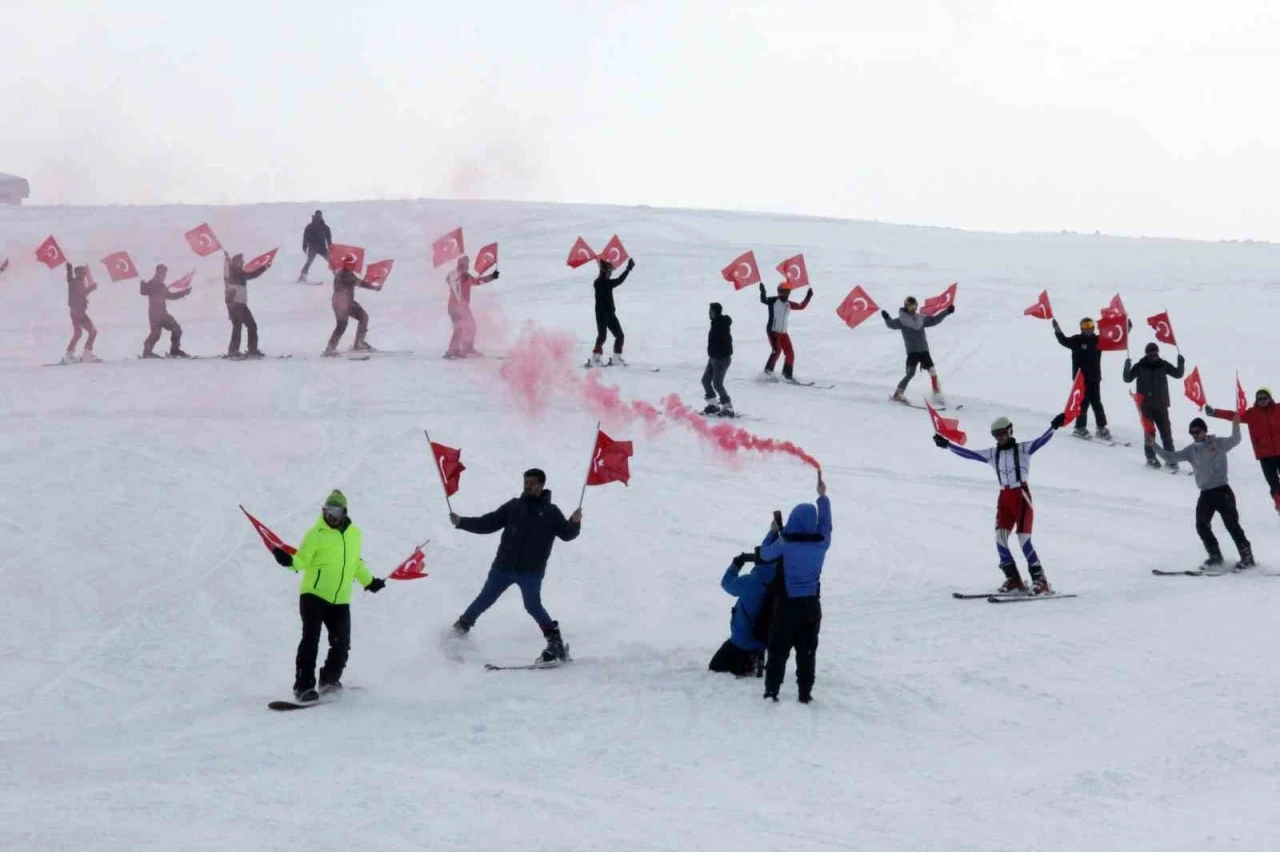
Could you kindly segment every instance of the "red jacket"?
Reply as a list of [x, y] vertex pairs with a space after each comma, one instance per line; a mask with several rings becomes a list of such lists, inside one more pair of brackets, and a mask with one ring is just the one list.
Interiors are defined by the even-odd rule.
[[[1269, 457], [1280, 456], [1280, 406], [1273, 401], [1269, 406], [1262, 408], [1255, 405], [1247, 409], [1240, 423], [1249, 426], [1249, 432], [1256, 458], [1261, 459]], [[1234, 418], [1236, 412], [1232, 409], [1213, 409], [1213, 416], [1220, 419], [1229, 420]]]

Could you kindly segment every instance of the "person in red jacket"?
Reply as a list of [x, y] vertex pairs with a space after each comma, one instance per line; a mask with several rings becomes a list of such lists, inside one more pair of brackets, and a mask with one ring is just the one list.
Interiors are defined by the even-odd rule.
[[473, 287], [488, 283], [499, 278], [499, 270], [487, 276], [479, 277], [470, 274], [469, 258], [464, 255], [458, 258], [457, 267], [447, 275], [447, 281], [450, 293], [448, 307], [448, 311], [453, 327], [453, 331], [449, 345], [444, 357], [449, 359], [476, 356], [480, 354], [475, 350], [476, 324], [470, 308], [471, 292]]
[[[1240, 422], [1248, 425], [1255, 456], [1259, 461], [1277, 511], [1280, 514], [1280, 412], [1269, 389], [1262, 386], [1256, 393], [1254, 405], [1246, 410]], [[1234, 420], [1237, 411], [1218, 409], [1206, 405], [1205, 414], [1221, 419]]]

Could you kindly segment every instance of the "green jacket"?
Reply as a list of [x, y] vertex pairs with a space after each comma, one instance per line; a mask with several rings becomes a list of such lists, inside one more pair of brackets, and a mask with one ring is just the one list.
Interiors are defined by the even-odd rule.
[[372, 581], [372, 575], [365, 566], [361, 554], [362, 534], [359, 528], [348, 519], [344, 528], [336, 529], [329, 526], [322, 516], [306, 534], [298, 551], [294, 556], [291, 570], [303, 573], [299, 593], [314, 595], [332, 604], [349, 604], [353, 579], [366, 588]]

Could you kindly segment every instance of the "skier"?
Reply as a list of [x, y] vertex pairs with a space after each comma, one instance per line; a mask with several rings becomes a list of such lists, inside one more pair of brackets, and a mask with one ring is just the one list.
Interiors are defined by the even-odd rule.
[[881, 310], [882, 318], [889, 329], [901, 331], [907, 353], [906, 372], [892, 396], [893, 401], [909, 404], [904, 392], [915, 375], [918, 366], [926, 370], [931, 378], [934, 405], [945, 406], [939, 379], [930, 351], [925, 329], [938, 325], [948, 316], [955, 312], [955, 304], [950, 305], [943, 311], [932, 316], [923, 316], [918, 313], [918, 303], [915, 297], [907, 297], [896, 319], [891, 318], [887, 311]]
[[[738, 677], [759, 676], [763, 673], [764, 653], [767, 646], [773, 611], [773, 587], [776, 576], [775, 563], [760, 561], [754, 553], [742, 553], [734, 558], [722, 577], [721, 588], [738, 600], [731, 611], [730, 636], [717, 651], [710, 661], [709, 670], [718, 673], [731, 673]], [[739, 573], [748, 562], [754, 566], [745, 577]]]
[[[1261, 466], [1278, 514], [1280, 511], [1280, 407], [1276, 406], [1271, 391], [1264, 387], [1256, 391], [1255, 404], [1246, 410], [1241, 422], [1249, 426], [1251, 441], [1255, 455]], [[1233, 419], [1235, 412], [1227, 411], [1206, 406], [1205, 413], [1210, 416], [1229, 420]]]
[[309, 270], [316, 256], [321, 256], [328, 260], [330, 247], [332, 243], [331, 231], [328, 225], [324, 222], [322, 212], [317, 209], [313, 215], [312, 219], [304, 229], [302, 240], [302, 250], [306, 255], [306, 260], [298, 278], [298, 283], [306, 283]]
[[781, 579], [769, 633], [764, 698], [777, 701], [791, 649], [796, 650], [796, 670], [799, 702], [810, 703], [815, 678], [816, 654], [822, 615], [820, 600], [822, 568], [831, 542], [832, 524], [831, 508], [825, 483], [819, 470], [817, 489], [817, 504], [801, 503], [792, 509], [785, 526], [780, 525], [781, 515], [776, 512], [770, 533], [756, 553], [758, 560], [776, 563]]
[[785, 281], [777, 286], [777, 296], [769, 297], [762, 281], [759, 286], [760, 300], [768, 309], [769, 313], [766, 330], [772, 353], [767, 360], [763, 375], [766, 380], [776, 380], [773, 372], [780, 353], [785, 358], [782, 373], [784, 380], [795, 382], [793, 372], [795, 357], [792, 342], [788, 332], [789, 315], [792, 310], [801, 311], [806, 309], [813, 296], [812, 288], [801, 302], [793, 303], [789, 301], [790, 289]]
[[466, 636], [477, 620], [512, 585], [519, 586], [526, 611], [536, 620], [548, 644], [537, 662], [547, 664], [568, 660], [568, 647], [563, 641], [558, 622], [552, 619], [541, 603], [541, 589], [549, 556], [556, 538], [568, 542], [577, 538], [581, 530], [582, 513], [580, 507], [567, 519], [551, 501], [551, 491], [545, 488], [546, 474], [538, 468], [525, 471], [522, 495], [507, 502], [494, 511], [479, 517], [461, 517], [451, 512], [450, 521], [458, 530], [485, 535], [503, 531], [499, 547], [482, 590], [453, 626], [454, 635], [461, 637]]
[[[636, 264], [634, 259], [629, 258], [626, 267], [620, 276], [614, 278], [610, 277], [613, 270], [612, 264], [603, 259], [599, 259], [599, 273], [593, 284], [595, 296], [595, 315], [597, 335], [591, 358], [587, 366], [598, 366], [627, 365], [622, 355], [625, 338], [623, 330], [617, 318], [613, 290], [623, 284]], [[607, 335], [610, 331], [614, 337], [613, 353], [609, 362], [603, 362], [603, 348]]]
[[1013, 435], [1013, 425], [1007, 417], [998, 417], [991, 425], [991, 432], [997, 446], [979, 452], [954, 444], [938, 433], [932, 437], [936, 445], [964, 458], [989, 464], [995, 469], [1001, 489], [996, 508], [996, 547], [1002, 571], [1007, 578], [997, 593], [1025, 592], [1026, 588], [1009, 546], [1009, 537], [1016, 532], [1032, 581], [1031, 593], [1037, 595], [1053, 593], [1031, 539], [1034, 517], [1032, 497], [1028, 482], [1031, 456], [1051, 440], [1057, 429], [1061, 428], [1065, 419], [1061, 412], [1052, 419], [1049, 429], [1031, 442], [1017, 442]]
[[355, 300], [356, 287], [373, 290], [380, 289], [357, 276], [354, 271], [355, 262], [354, 258], [345, 258], [342, 266], [334, 275], [331, 303], [335, 317], [335, 328], [330, 337], [323, 354], [327, 357], [337, 356], [337, 346], [347, 327], [349, 318], [354, 317], [358, 324], [352, 351], [365, 352], [372, 351], [372, 347], [365, 341], [369, 320], [367, 312]]
[[731, 326], [732, 318], [724, 314], [721, 303], [711, 303], [709, 310], [710, 324], [707, 347], [708, 360], [702, 379], [706, 405], [703, 411], [703, 415], [717, 415], [732, 418], [735, 414], [730, 397], [724, 386], [724, 379], [732, 361], [733, 345]]
[[1059, 343], [1072, 351], [1072, 375], [1082, 374], [1085, 388], [1081, 411], [1075, 423], [1073, 434], [1076, 438], [1090, 439], [1088, 428], [1089, 410], [1091, 406], [1096, 417], [1097, 437], [1106, 440], [1112, 439], [1107, 423], [1107, 418], [1100, 395], [1101, 369], [1101, 352], [1098, 347], [1099, 340], [1094, 320], [1086, 317], [1079, 322], [1080, 333], [1070, 337], [1064, 335], [1056, 318], [1052, 320], [1052, 327]]
[[[243, 254], [231, 256], [224, 250], [224, 290], [228, 316], [233, 326], [227, 353], [227, 358], [263, 358], [263, 354], [258, 348], [258, 329], [253, 316], [247, 304], [248, 282], [262, 276], [270, 267], [270, 263], [252, 272], [245, 272]], [[240, 354], [241, 333], [246, 327], [248, 334], [248, 349], [245, 357]]]
[[[68, 288], [68, 305], [73, 328], [73, 334], [61, 363], [68, 364], [80, 362], [96, 363], [101, 361], [92, 350], [96, 339], [96, 328], [87, 314], [88, 296], [98, 287], [89, 277], [89, 270], [87, 266], [73, 267], [69, 261], [66, 265], [66, 277]], [[87, 336], [81, 355], [77, 358], [75, 350], [83, 331]]]
[[[1160, 357], [1158, 344], [1151, 342], [1146, 345], [1143, 358], [1135, 364], [1127, 357], [1124, 363], [1123, 379], [1127, 383], [1136, 381], [1136, 391], [1142, 398], [1142, 413], [1159, 431], [1164, 451], [1173, 452], [1174, 446], [1169, 416], [1170, 398], [1167, 378], [1180, 378], [1184, 375], [1185, 360], [1179, 352], [1176, 367]], [[1154, 442], [1148, 441], [1143, 444], [1148, 465], [1158, 469], [1161, 465], [1153, 448]], [[1175, 472], [1178, 468], [1177, 462], [1168, 462], [1168, 467]]]
[[498, 270], [494, 270], [492, 274], [482, 277], [473, 276], [470, 272], [469, 258], [464, 255], [459, 257], [456, 268], [448, 274], [447, 279], [450, 293], [448, 307], [448, 312], [453, 328], [451, 339], [444, 358], [461, 358], [480, 355], [475, 349], [476, 325], [470, 306], [472, 288], [498, 279], [500, 274]]
[[1242, 439], [1239, 416], [1232, 414], [1232, 433], [1228, 439], [1209, 435], [1206, 422], [1198, 416], [1189, 423], [1189, 432], [1194, 442], [1180, 451], [1171, 452], [1155, 445], [1154, 435], [1147, 435], [1147, 444], [1155, 454], [1169, 462], [1187, 461], [1191, 464], [1200, 493], [1196, 508], [1196, 530], [1209, 554], [1207, 560], [1200, 566], [1200, 570], [1210, 570], [1222, 565], [1224, 561], [1218, 541], [1211, 529], [1211, 522], [1214, 515], [1219, 513], [1238, 550], [1239, 560], [1234, 568], [1238, 570], [1255, 566], [1250, 544], [1240, 525], [1234, 493], [1228, 483], [1228, 452], [1240, 444]]
[[[319, 696], [342, 689], [341, 677], [348, 660], [351, 627], [350, 610], [351, 583], [356, 581], [367, 591], [376, 593], [385, 587], [385, 580], [372, 576], [361, 557], [362, 533], [349, 517], [347, 500], [340, 490], [334, 490], [326, 500], [316, 524], [306, 533], [296, 554], [291, 555], [282, 548], [274, 548], [273, 554], [280, 565], [302, 574], [299, 605], [302, 623], [302, 636], [297, 650], [294, 689], [294, 698], [300, 702], [317, 701]], [[319, 691], [316, 690], [316, 666], [321, 626], [328, 631], [329, 653], [319, 673]]]
[[189, 288], [176, 293], [169, 292], [165, 280], [168, 268], [163, 264], [158, 264], [151, 280], [140, 281], [140, 294], [148, 298], [148, 310], [150, 333], [144, 341], [143, 358], [160, 358], [152, 351], [165, 329], [170, 332], [170, 344], [169, 357], [186, 358], [191, 357], [181, 349], [182, 328], [169, 313], [167, 306], [168, 301], [180, 299], [191, 293]]

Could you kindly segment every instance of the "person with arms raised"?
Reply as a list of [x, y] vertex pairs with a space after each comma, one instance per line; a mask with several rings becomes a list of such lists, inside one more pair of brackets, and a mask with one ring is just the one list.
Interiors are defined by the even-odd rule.
[[[91, 363], [101, 361], [92, 350], [97, 336], [96, 328], [88, 315], [88, 297], [98, 286], [90, 279], [88, 266], [73, 267], [69, 261], [66, 265], [66, 279], [68, 287], [68, 306], [73, 328], [73, 334], [61, 363], [70, 364], [81, 362]], [[82, 354], [78, 357], [75, 351], [83, 333], [87, 335]]]
[[463, 255], [458, 258], [456, 268], [447, 275], [449, 291], [448, 314], [453, 327], [451, 339], [444, 357], [448, 359], [472, 357], [477, 357], [481, 354], [474, 349], [477, 331], [476, 323], [470, 307], [473, 288], [497, 280], [501, 272], [497, 270], [486, 276], [471, 275], [469, 256]]
[[184, 297], [190, 293], [190, 288], [171, 293], [166, 283], [167, 267], [163, 264], [158, 264], [152, 279], [140, 281], [140, 294], [148, 299], [149, 335], [145, 338], [142, 358], [158, 358], [153, 349], [166, 329], [170, 334], [170, 344], [169, 357], [180, 358], [189, 358], [188, 354], [181, 349], [182, 329], [180, 325], [168, 311], [167, 303]]
[[[258, 327], [247, 302], [248, 282], [262, 276], [270, 267], [269, 263], [255, 270], [246, 272], [243, 254], [230, 255], [224, 250], [224, 293], [228, 316], [233, 326], [226, 356], [233, 359], [265, 357], [258, 347]], [[242, 329], [247, 329], [248, 337], [248, 352], [242, 356], [240, 352]]]
[[[1125, 383], [1136, 382], [1136, 392], [1141, 398], [1141, 413], [1159, 432], [1163, 448], [1166, 452], [1163, 457], [1174, 450], [1174, 445], [1169, 415], [1170, 401], [1168, 378], [1180, 378], [1184, 375], [1185, 359], [1179, 352], [1176, 366], [1161, 358], [1158, 345], [1152, 341], [1146, 345], [1143, 357], [1136, 364], [1130, 359], [1125, 359], [1123, 377]], [[1145, 441], [1144, 450], [1148, 465], [1158, 469], [1161, 465], [1156, 453], [1154, 441]], [[1177, 470], [1177, 461], [1165, 461], [1171, 470]]]
[[1089, 439], [1088, 421], [1090, 408], [1094, 411], [1097, 427], [1097, 437], [1104, 440], [1112, 439], [1101, 397], [1101, 349], [1094, 319], [1086, 317], [1079, 322], [1080, 333], [1069, 337], [1063, 333], [1056, 318], [1052, 320], [1052, 327], [1058, 342], [1072, 352], [1072, 376], [1082, 374], [1084, 382], [1084, 397], [1081, 403], [1081, 409], [1074, 425], [1073, 437]]
[[880, 314], [887, 327], [901, 332], [906, 350], [906, 371], [891, 397], [893, 401], [909, 404], [905, 396], [907, 387], [914, 377], [918, 366], [927, 371], [931, 380], [934, 405], [945, 406], [937, 370], [930, 352], [926, 329], [938, 325], [948, 316], [955, 312], [955, 305], [951, 304], [944, 310], [929, 317], [919, 314], [919, 304], [915, 297], [908, 297], [895, 320], [883, 309]]
[[766, 363], [763, 374], [764, 378], [770, 381], [775, 380], [774, 371], [779, 355], [783, 356], [782, 376], [786, 381], [795, 382], [794, 374], [795, 353], [788, 330], [789, 316], [792, 311], [804, 311], [812, 300], [813, 292], [811, 288], [801, 302], [791, 303], [789, 299], [791, 290], [786, 282], [779, 283], [776, 296], [769, 297], [762, 281], [759, 286], [760, 301], [768, 308], [767, 336], [770, 346], [770, 355]]
[[[1280, 408], [1276, 405], [1271, 391], [1263, 386], [1256, 392], [1254, 405], [1248, 408], [1241, 419], [1242, 423], [1249, 426], [1251, 441], [1255, 455], [1260, 464], [1277, 512], [1280, 513]], [[1206, 406], [1205, 413], [1210, 416], [1233, 421], [1237, 413]]]
[[[625, 341], [625, 335], [618, 319], [613, 291], [624, 283], [635, 266], [635, 260], [629, 258], [623, 272], [615, 278], [611, 276], [614, 267], [608, 260], [598, 259], [599, 273], [593, 284], [594, 292], [594, 307], [597, 335], [591, 357], [587, 366], [609, 366], [626, 364], [622, 354]], [[603, 361], [603, 347], [609, 332], [614, 336], [613, 353], [608, 363]]]

